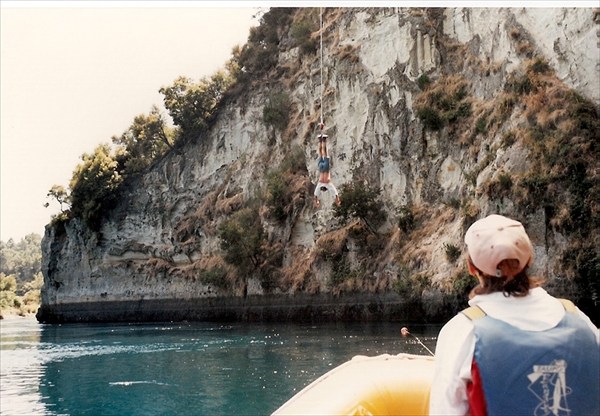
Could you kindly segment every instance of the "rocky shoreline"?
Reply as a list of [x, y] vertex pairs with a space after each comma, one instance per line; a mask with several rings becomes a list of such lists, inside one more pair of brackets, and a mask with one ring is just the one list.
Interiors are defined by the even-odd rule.
[[328, 294], [307, 295], [296, 294], [292, 296], [288, 295], [249, 296], [245, 298], [239, 297], [221, 297], [190, 299], [145, 299], [122, 301], [103, 301], [53, 304], [41, 306], [36, 316], [40, 323], [101, 322], [145, 322], [190, 321], [280, 322], [372, 321], [397, 321], [419, 323], [436, 323], [444, 321], [447, 317], [440, 315], [434, 316], [424, 313], [421, 305], [408, 302], [394, 294], [355, 294], [335, 296]]
[[35, 319], [36, 317], [36, 313], [24, 313], [18, 309], [12, 308], [10, 309], [3, 309], [0, 313], [0, 320], [6, 319], [9, 318], [20, 318]]

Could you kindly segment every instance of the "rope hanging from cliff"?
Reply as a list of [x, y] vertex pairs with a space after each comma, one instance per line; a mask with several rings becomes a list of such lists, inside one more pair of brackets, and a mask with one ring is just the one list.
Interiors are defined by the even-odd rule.
[[322, 131], [324, 127], [323, 114], [323, 11], [320, 7], [320, 127]]

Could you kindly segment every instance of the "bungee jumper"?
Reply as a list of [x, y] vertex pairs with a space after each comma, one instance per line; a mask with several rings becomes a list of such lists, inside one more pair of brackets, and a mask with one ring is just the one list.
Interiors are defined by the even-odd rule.
[[318, 136], [319, 142], [319, 156], [318, 163], [319, 177], [314, 192], [314, 204], [316, 208], [320, 208], [319, 192], [331, 191], [335, 198], [335, 203], [339, 206], [341, 202], [338, 192], [335, 186], [331, 181], [330, 166], [330, 160], [327, 149], [327, 142], [328, 136], [323, 133], [324, 124], [320, 123], [321, 132]]
[[320, 130], [320, 134], [317, 136], [319, 140], [319, 145], [318, 149], [319, 155], [318, 163], [319, 177], [314, 192], [314, 206], [319, 209], [320, 205], [319, 193], [328, 191], [332, 192], [335, 198], [335, 203], [339, 206], [341, 202], [337, 189], [331, 181], [330, 168], [330, 160], [327, 148], [327, 143], [328, 135], [324, 134], [323, 109], [323, 18], [322, 7], [320, 10], [320, 92], [320, 122], [319, 126]]

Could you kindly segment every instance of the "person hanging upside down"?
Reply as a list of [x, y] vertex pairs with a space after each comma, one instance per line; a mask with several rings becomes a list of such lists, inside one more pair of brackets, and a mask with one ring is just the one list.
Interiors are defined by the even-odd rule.
[[[314, 193], [314, 204], [316, 208], [320, 207], [319, 192], [324, 192], [331, 191], [335, 197], [335, 203], [339, 206], [341, 202], [337, 189], [331, 181], [330, 170], [330, 159], [327, 150], [327, 135], [322, 133], [318, 135], [319, 143], [319, 158], [318, 162], [319, 176], [318, 182], [316, 185]], [[321, 124], [321, 130], [323, 127]]]

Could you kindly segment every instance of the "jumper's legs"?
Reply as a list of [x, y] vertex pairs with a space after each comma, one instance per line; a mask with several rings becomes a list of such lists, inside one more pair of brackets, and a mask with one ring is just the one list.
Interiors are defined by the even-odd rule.
[[327, 151], [327, 135], [322, 134], [318, 136], [319, 140], [319, 156], [322, 157], [326, 157], [328, 156]]

